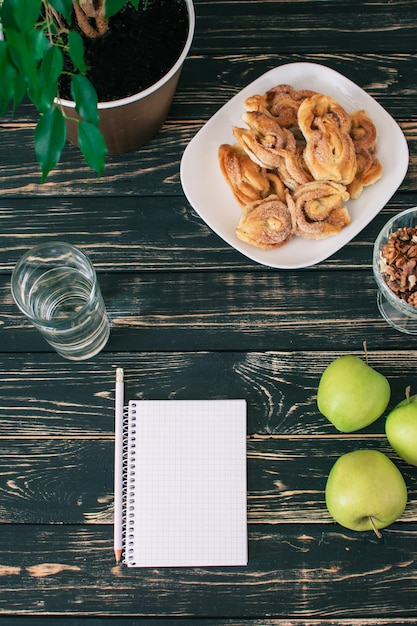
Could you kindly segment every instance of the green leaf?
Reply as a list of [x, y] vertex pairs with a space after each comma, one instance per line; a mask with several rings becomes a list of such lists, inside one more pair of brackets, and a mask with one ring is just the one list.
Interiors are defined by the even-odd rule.
[[35, 93], [39, 87], [39, 80], [38, 67], [39, 61], [43, 58], [50, 46], [49, 43], [41, 31], [37, 31], [33, 30], [28, 33], [23, 33], [12, 29], [7, 31], [7, 41], [9, 48], [9, 53], [10, 61], [15, 65], [20, 76]]
[[13, 12], [13, 7], [14, 5], [13, 0], [4, 0], [0, 5], [0, 19], [3, 29], [5, 30], [9, 28], [17, 30], [18, 29], [18, 25], [15, 20]]
[[62, 51], [56, 47], [51, 47], [46, 54], [44, 59], [40, 67], [39, 85], [39, 89], [35, 96], [32, 99], [41, 113], [46, 113], [53, 103], [54, 98], [57, 96], [58, 90], [58, 80], [64, 67], [64, 60]]
[[6, 42], [0, 40], [0, 74], [1, 78], [0, 85], [0, 116], [3, 116], [9, 107], [10, 103], [14, 97], [15, 79], [17, 73], [13, 65], [10, 64], [8, 52], [8, 46]]
[[27, 86], [24, 80], [16, 73], [15, 79], [15, 83], [13, 101], [13, 111], [18, 106], [25, 96], [27, 92]]
[[100, 177], [104, 170], [105, 164], [105, 158], [107, 154], [107, 147], [103, 136], [98, 127], [93, 124], [81, 120], [79, 123], [78, 134], [78, 141], [80, 149], [89, 167], [98, 173]]
[[53, 82], [57, 82], [63, 70], [64, 64], [64, 59], [63, 54], [60, 48], [53, 46], [46, 53], [43, 60], [41, 67], [46, 80]]
[[72, 0], [49, 0], [49, 4], [59, 13], [61, 13], [70, 25], [72, 18]]
[[39, 20], [42, 6], [42, 0], [31, 0], [24, 2], [20, 0], [3, 0], [1, 8], [1, 20], [5, 29], [10, 28], [19, 30], [22, 32], [30, 32]]
[[59, 160], [66, 141], [66, 124], [61, 110], [54, 105], [46, 114], [41, 116], [35, 130], [35, 148], [36, 156], [42, 171], [42, 184], [51, 170], [55, 167]]
[[71, 82], [71, 94], [76, 106], [75, 107], [81, 118], [88, 122], [98, 126], [99, 116], [97, 106], [98, 99], [97, 94], [93, 85], [85, 76], [79, 75], [73, 75]]
[[42, 30], [32, 30], [28, 35], [28, 45], [34, 56], [37, 61], [42, 60], [47, 52], [52, 46], [51, 42], [47, 38]]
[[105, 4], [106, 12], [106, 18], [110, 18], [116, 14], [124, 7], [127, 2], [127, 0], [106, 0], [106, 6]]
[[74, 65], [79, 71], [82, 75], [86, 73], [86, 67], [84, 59], [84, 45], [82, 37], [75, 31], [71, 30], [68, 35], [69, 55]]
[[15, 68], [8, 61], [2, 69], [2, 64], [0, 60], [0, 73], [1, 77], [0, 86], [0, 117], [5, 114], [11, 103], [13, 111], [18, 106], [23, 99], [27, 91], [27, 86], [26, 81], [22, 80]]
[[21, 33], [15, 30], [9, 30], [7, 33], [7, 42], [9, 45], [9, 55], [11, 60], [15, 65], [19, 72], [25, 79], [28, 83], [37, 86], [38, 81], [37, 64], [31, 49], [29, 36]]

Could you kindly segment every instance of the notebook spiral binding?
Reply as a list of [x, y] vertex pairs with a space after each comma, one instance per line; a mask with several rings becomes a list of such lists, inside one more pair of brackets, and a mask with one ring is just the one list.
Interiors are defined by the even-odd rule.
[[124, 547], [124, 564], [135, 565], [133, 561], [134, 547], [133, 534], [134, 512], [134, 503], [130, 495], [134, 486], [135, 480], [135, 457], [136, 435], [136, 404], [132, 401], [129, 406], [124, 407], [123, 420], [123, 467], [122, 471], [123, 475], [122, 500], [123, 519], [122, 526], [122, 544]]

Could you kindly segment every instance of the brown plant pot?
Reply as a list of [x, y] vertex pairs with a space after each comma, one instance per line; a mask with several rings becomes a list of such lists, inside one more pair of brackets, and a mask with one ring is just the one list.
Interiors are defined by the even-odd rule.
[[[180, 56], [170, 70], [158, 81], [146, 89], [132, 96], [112, 101], [98, 103], [100, 127], [105, 139], [109, 154], [118, 154], [128, 152], [139, 148], [155, 136], [165, 122], [169, 112], [178, 82], [183, 64], [191, 46], [195, 28], [195, 16], [193, 0], [185, 0], [188, 14], [189, 29], [187, 39]], [[78, 123], [73, 119], [67, 119], [67, 137], [70, 142], [78, 146]], [[78, 118], [75, 108], [75, 104], [72, 100], [59, 99], [59, 103], [63, 108], [66, 116], [70, 118]]]

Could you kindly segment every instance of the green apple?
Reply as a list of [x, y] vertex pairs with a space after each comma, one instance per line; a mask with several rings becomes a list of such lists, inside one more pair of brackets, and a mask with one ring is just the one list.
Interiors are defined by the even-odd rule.
[[404, 460], [409, 463], [417, 466], [417, 395], [413, 395], [400, 402], [389, 414], [386, 421], [385, 428], [386, 435], [389, 442], [394, 451]]
[[352, 530], [363, 531], [372, 529], [380, 536], [378, 529], [386, 527], [398, 519], [403, 512], [407, 502], [407, 489], [403, 476], [397, 467], [386, 455], [379, 451], [367, 449], [360, 449], [342, 455], [334, 464], [329, 474], [326, 485], [325, 492], [326, 505], [331, 515], [339, 524]]
[[336, 359], [327, 366], [322, 375], [318, 386], [317, 399], [318, 410], [340, 431], [348, 433], [364, 428], [380, 417], [388, 406], [391, 394], [390, 385], [386, 377], [371, 367], [360, 358], [354, 355], [345, 355]]

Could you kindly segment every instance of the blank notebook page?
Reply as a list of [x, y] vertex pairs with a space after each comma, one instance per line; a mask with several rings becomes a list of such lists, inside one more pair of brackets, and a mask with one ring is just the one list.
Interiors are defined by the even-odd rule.
[[129, 402], [125, 560], [130, 567], [197, 566], [247, 565], [246, 464], [246, 402], [242, 400], [146, 400]]

